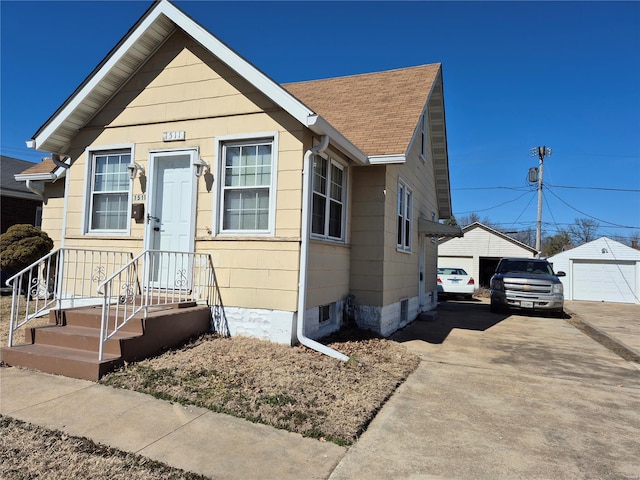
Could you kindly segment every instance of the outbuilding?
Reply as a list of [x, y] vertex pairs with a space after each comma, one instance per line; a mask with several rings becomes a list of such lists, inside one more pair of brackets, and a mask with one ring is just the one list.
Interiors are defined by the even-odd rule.
[[548, 259], [556, 272], [564, 271], [566, 276], [560, 278], [564, 286], [565, 300], [575, 300], [598, 301], [640, 304], [640, 251], [606, 237], [602, 237], [577, 247], [557, 254]]
[[500, 259], [504, 257], [519, 257], [530, 258], [536, 255], [535, 249], [507, 235], [479, 222], [475, 222], [462, 228], [463, 238], [441, 238], [438, 247], [438, 268], [451, 267], [462, 268], [473, 277], [477, 286], [488, 287], [491, 278]]

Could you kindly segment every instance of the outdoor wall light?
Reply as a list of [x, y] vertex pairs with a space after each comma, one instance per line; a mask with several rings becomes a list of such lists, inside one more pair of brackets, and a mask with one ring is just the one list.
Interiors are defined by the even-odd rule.
[[200, 158], [199, 158], [192, 163], [195, 168], [194, 172], [196, 177], [200, 177], [205, 173], [209, 172], [210, 171], [209, 164], [205, 161]]
[[145, 175], [145, 171], [143, 166], [135, 162], [132, 162], [134, 163], [128, 165], [127, 168], [129, 172], [130, 179], [133, 181], [138, 173], [139, 171], [140, 176], [141, 176]]

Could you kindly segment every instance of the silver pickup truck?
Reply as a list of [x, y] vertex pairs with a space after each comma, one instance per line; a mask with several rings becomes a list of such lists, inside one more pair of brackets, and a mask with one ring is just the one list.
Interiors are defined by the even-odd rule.
[[562, 316], [564, 299], [563, 292], [563, 286], [558, 277], [566, 276], [564, 272], [554, 273], [550, 264], [545, 259], [513, 258], [502, 258], [499, 263], [493, 276], [490, 281], [490, 293], [491, 297], [490, 310], [496, 313], [511, 308], [516, 308], [526, 310], [537, 310], [550, 312]]

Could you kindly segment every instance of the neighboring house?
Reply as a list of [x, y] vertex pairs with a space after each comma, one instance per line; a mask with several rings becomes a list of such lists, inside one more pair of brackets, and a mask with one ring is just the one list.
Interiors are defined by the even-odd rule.
[[640, 251], [606, 237], [602, 237], [596, 240], [557, 254], [548, 259], [556, 272], [565, 271], [566, 277], [559, 277], [564, 286], [565, 300], [582, 300], [627, 303], [640, 303]]
[[348, 310], [359, 326], [387, 335], [413, 320], [419, 312], [437, 308], [436, 266], [437, 244], [426, 239], [461, 232], [438, 222], [451, 216], [451, 207], [442, 70], [440, 63], [356, 76], [279, 85], [246, 61], [168, 1], [156, 2], [27, 143], [31, 148], [53, 154], [53, 158], [21, 178], [41, 181], [46, 201], [42, 225], [59, 246], [88, 249], [109, 247], [137, 253], [147, 249], [211, 253], [231, 335], [243, 334], [287, 344], [296, 342], [296, 322], [303, 322], [305, 336], [317, 338], [339, 329]]
[[26, 161], [5, 156], [1, 156], [0, 170], [1, 174], [0, 195], [1, 213], [0, 211], [1, 225], [1, 233], [3, 233], [11, 226], [17, 224], [28, 224], [40, 227], [43, 200], [41, 196], [28, 189], [25, 183], [16, 180], [15, 176], [34, 165], [32, 162]]
[[464, 234], [463, 238], [440, 238], [438, 249], [438, 267], [457, 267], [462, 268], [473, 277], [477, 286], [482, 287], [488, 287], [490, 279], [494, 272], [499, 260], [504, 257], [521, 257], [530, 258], [536, 255], [535, 249], [479, 222], [475, 222], [461, 229]]

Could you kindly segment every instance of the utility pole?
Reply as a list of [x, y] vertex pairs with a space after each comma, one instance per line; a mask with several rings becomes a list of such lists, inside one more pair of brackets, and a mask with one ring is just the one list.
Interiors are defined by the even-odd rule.
[[543, 173], [543, 163], [544, 157], [549, 157], [552, 153], [552, 149], [545, 146], [531, 148], [531, 155], [539, 158], [538, 192], [538, 205], [536, 231], [536, 243], [537, 257], [540, 258], [541, 244], [542, 206]]

